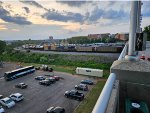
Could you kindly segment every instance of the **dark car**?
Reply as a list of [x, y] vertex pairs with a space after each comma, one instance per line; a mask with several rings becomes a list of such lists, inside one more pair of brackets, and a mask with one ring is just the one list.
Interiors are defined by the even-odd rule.
[[15, 87], [18, 88], [24, 89], [27, 88], [28, 85], [24, 83], [18, 83], [20, 84], [16, 84]]
[[51, 83], [49, 80], [43, 80], [39, 82], [40, 85], [44, 85], [48, 86], [52, 84]]
[[65, 109], [61, 107], [51, 107], [47, 109], [47, 113], [65, 113]]
[[85, 84], [78, 84], [80, 85], [75, 85], [75, 89], [79, 90], [88, 91], [88, 86]]
[[81, 83], [84, 84], [93, 85], [94, 84], [93, 81], [86, 79], [87, 80], [82, 80]]
[[53, 72], [53, 68], [49, 67], [48, 70], [49, 72]]
[[46, 79], [42, 76], [39, 76], [35, 77], [35, 80], [44, 80]]
[[56, 82], [55, 78], [51, 77], [45, 79], [52, 83], [55, 83]]
[[75, 90], [70, 90], [72, 91], [66, 91], [64, 95], [65, 95], [65, 97], [78, 100], [80, 101], [84, 99], [84, 94], [79, 92]]

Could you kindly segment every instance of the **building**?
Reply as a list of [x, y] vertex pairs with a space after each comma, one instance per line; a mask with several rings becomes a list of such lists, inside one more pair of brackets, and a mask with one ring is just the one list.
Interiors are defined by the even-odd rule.
[[89, 34], [88, 37], [90, 39], [100, 39], [105, 37], [109, 37], [110, 35], [110, 33], [105, 33], [103, 34]]
[[117, 33], [115, 37], [115, 39], [122, 40], [123, 41], [127, 41], [129, 38], [129, 33]]

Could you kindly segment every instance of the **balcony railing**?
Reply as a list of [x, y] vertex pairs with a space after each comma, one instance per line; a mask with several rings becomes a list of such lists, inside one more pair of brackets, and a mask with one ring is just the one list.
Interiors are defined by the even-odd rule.
[[118, 59], [119, 60], [123, 60], [127, 54], [128, 50], [127, 52], [128, 48], [128, 44], [127, 42], [123, 49]]
[[[99, 97], [93, 110], [92, 113], [105, 113], [107, 108], [108, 104], [112, 91], [114, 84], [116, 80], [116, 76], [115, 73], [111, 73], [108, 78], [104, 87]], [[119, 57], [118, 60], [123, 60], [127, 54], [128, 44], [126, 44]]]
[[92, 112], [93, 113], [105, 113], [107, 108], [108, 103], [110, 98], [113, 87], [116, 79], [116, 75], [113, 73], [111, 73], [108, 79], [107, 80], [107, 81], [100, 95], [94, 108]]

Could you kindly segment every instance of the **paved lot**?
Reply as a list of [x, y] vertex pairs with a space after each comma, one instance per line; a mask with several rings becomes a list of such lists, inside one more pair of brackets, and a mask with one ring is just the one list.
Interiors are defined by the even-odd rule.
[[[46, 113], [47, 108], [48, 108], [51, 106], [60, 106], [65, 108], [66, 112], [67, 113], [72, 113], [73, 111], [80, 102], [76, 100], [69, 99], [64, 97], [64, 92], [67, 90], [74, 89], [74, 85], [80, 83], [81, 79], [84, 79], [88, 77], [83, 76], [79, 76], [67, 74], [65, 73], [55, 72], [55, 75], [59, 76], [63, 78], [64, 78], [54, 84], [47, 86], [39, 85], [38, 81], [35, 80], [34, 77], [41, 75], [47, 74], [49, 72], [37, 71], [35, 73], [27, 75], [23, 77], [10, 81], [5, 81], [1, 76], [0, 83], [0, 94], [3, 94], [4, 96], [8, 96], [12, 93], [14, 93], [18, 92], [23, 94], [25, 98], [23, 101], [16, 103], [16, 106], [12, 108], [9, 109], [5, 108], [6, 112], [7, 113]], [[21, 82], [23, 82], [29, 85], [27, 89], [19, 89], [14, 87], [15, 83], [16, 84]], [[0, 73], [9, 69], [7, 66], [6, 67], [0, 70]], [[90, 86], [90, 90], [92, 87], [94, 86]], [[84, 92], [84, 94], [86, 93], [88, 92]]]

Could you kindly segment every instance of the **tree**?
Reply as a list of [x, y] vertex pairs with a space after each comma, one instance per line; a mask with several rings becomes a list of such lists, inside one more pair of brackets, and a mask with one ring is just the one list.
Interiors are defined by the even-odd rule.
[[6, 44], [5, 42], [0, 40], [0, 67], [4, 66], [3, 65], [2, 60], [2, 54], [5, 50]]
[[144, 28], [144, 32], [147, 33], [147, 40], [150, 41], [150, 25], [145, 27]]
[[5, 51], [6, 43], [5, 42], [0, 40], [0, 55]]

